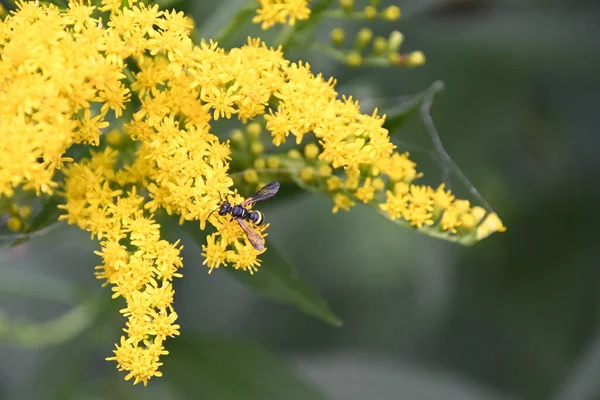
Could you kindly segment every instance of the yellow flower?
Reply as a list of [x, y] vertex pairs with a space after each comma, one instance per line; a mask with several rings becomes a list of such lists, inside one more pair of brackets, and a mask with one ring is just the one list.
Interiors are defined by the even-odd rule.
[[[97, 26], [98, 21], [91, 17], [92, 7], [73, 2], [67, 11], [61, 12], [54, 6], [39, 6], [33, 2], [23, 2], [18, 4], [19, 9], [4, 20], [0, 32], [0, 71], [4, 81], [0, 88], [0, 112], [3, 116], [0, 122], [0, 155], [0, 195], [12, 195], [15, 187], [22, 185], [26, 189], [32, 189], [39, 193], [51, 193], [57, 184], [53, 181], [55, 170], [71, 160], [63, 155], [72, 144], [85, 142], [97, 144], [100, 130], [108, 125], [104, 121], [105, 113], [111, 108], [118, 116], [128, 98], [128, 91], [121, 82], [124, 77], [116, 59], [110, 57], [104, 52], [105, 42], [102, 32]], [[103, 102], [101, 113], [92, 117], [89, 109], [91, 102]]]
[[407, 207], [407, 202], [408, 200], [406, 195], [401, 193], [396, 195], [394, 192], [388, 190], [386, 193], [386, 202], [379, 205], [379, 208], [385, 212], [391, 220], [395, 220], [400, 218], [405, 214]]
[[453, 233], [457, 233], [457, 227], [461, 226], [460, 213], [455, 207], [451, 205], [444, 211], [440, 221], [441, 227], [443, 231], [449, 231]]
[[482, 239], [488, 236], [492, 233], [497, 232], [502, 232], [506, 231], [506, 227], [503, 224], [499, 217], [494, 213], [489, 213], [482, 223], [478, 228], [476, 234], [478, 239]]
[[[138, 194], [135, 186], [123, 196], [123, 190], [115, 190], [111, 188], [119, 174], [114, 174], [115, 152], [108, 149], [101, 153], [95, 153], [90, 160], [74, 164], [66, 170], [65, 196], [67, 201], [63, 208], [68, 212], [60, 218], [79, 225], [101, 239], [102, 250], [96, 253], [103, 258], [103, 265], [96, 268], [96, 276], [112, 285], [113, 297], [123, 297], [127, 305], [122, 314], [128, 319], [125, 330], [127, 338], [123, 337], [111, 360], [116, 360], [119, 368], [130, 371], [126, 379], [135, 378], [133, 382], [146, 382], [153, 376], [160, 376], [158, 357], [164, 353], [162, 343], [166, 337], [178, 335], [178, 325], [173, 324], [177, 317], [172, 307], [174, 294], [171, 283], [172, 278], [182, 276], [176, 272], [182, 265], [178, 243], [172, 244], [160, 239], [160, 227], [152, 218], [144, 213], [144, 198]], [[129, 249], [120, 243], [123, 238], [128, 240]], [[151, 362], [145, 357], [153, 353], [155, 357]]]
[[401, 154], [397, 153], [393, 153], [388, 157], [383, 157], [377, 160], [375, 164], [380, 171], [388, 176], [393, 182], [400, 181], [411, 182], [422, 175], [416, 172], [416, 164], [408, 158], [408, 153]]
[[342, 193], [338, 193], [333, 196], [334, 205], [333, 208], [333, 213], [337, 213], [340, 209], [346, 211], [347, 211], [352, 207], [356, 204], [355, 203], [351, 201], [350, 197], [347, 195]]
[[257, 0], [260, 6], [257, 10], [257, 14], [253, 19], [253, 23], [261, 23], [262, 29], [267, 29], [276, 24], [282, 24], [287, 23], [291, 25], [295, 24], [296, 20], [305, 20], [309, 18], [310, 14], [310, 10], [308, 7], [308, 0]]
[[445, 191], [445, 184], [441, 184], [437, 189], [433, 195], [434, 205], [441, 209], [446, 209], [451, 205], [455, 198], [450, 191]]
[[420, 228], [424, 225], [433, 225], [434, 222], [432, 218], [433, 206], [433, 191], [431, 187], [423, 186], [411, 185], [409, 199], [409, 204], [403, 216], [408, 221], [414, 226]]
[[364, 183], [363, 186], [358, 189], [355, 194], [356, 198], [364, 203], [368, 203], [370, 202], [374, 199], [375, 195], [375, 189], [373, 185], [372, 186], [371, 178], [367, 178]]

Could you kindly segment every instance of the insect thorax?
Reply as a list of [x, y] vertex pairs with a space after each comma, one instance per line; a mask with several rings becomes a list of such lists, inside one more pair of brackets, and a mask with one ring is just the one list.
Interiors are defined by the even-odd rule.
[[231, 210], [232, 208], [230, 203], [226, 201], [221, 205], [221, 206], [218, 213], [223, 216], [224, 215], [225, 215], [232, 211]]
[[250, 214], [248, 210], [243, 207], [239, 205], [236, 205], [232, 207], [231, 212], [232, 216], [236, 218], [247, 219], [248, 219]]

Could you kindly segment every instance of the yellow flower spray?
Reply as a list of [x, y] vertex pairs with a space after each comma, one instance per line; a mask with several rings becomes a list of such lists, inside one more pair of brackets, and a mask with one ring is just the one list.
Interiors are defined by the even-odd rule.
[[[463, 235], [477, 240], [504, 228], [498, 217], [455, 197], [441, 185], [437, 189], [412, 183], [421, 176], [407, 154], [396, 150], [384, 125], [385, 115], [361, 113], [358, 101], [335, 92], [335, 80], [312, 72], [309, 64], [285, 60], [282, 47], [268, 47], [261, 39], [249, 38], [245, 45], [227, 50], [212, 41], [195, 42], [191, 39], [192, 21], [180, 12], [164, 10], [131, 0], [122, 8], [121, 1], [102, 0], [99, 8], [85, 1], [70, 1], [67, 8], [24, 1], [0, 23], [0, 202], [9, 229], [27, 231], [31, 210], [17, 205], [23, 199], [59, 194], [63, 199], [61, 219], [84, 229], [100, 242], [102, 264], [96, 268], [96, 276], [111, 286], [114, 298], [122, 297], [127, 305], [120, 311], [126, 319], [124, 332], [111, 359], [136, 383], [158, 376], [166, 338], [178, 335], [177, 315], [173, 308], [173, 279], [181, 277], [181, 245], [163, 240], [155, 215], [162, 212], [179, 217], [180, 223], [193, 220], [203, 230], [209, 222], [216, 230], [209, 234], [201, 252], [209, 271], [226, 265], [253, 273], [261, 266], [259, 254], [232, 218], [214, 213], [224, 198], [235, 204], [244, 200], [233, 188], [234, 178], [230, 163], [246, 160], [238, 170], [246, 183], [256, 188], [271, 180], [291, 181], [305, 188], [327, 193], [333, 201], [333, 212], [350, 209], [357, 203], [371, 204], [393, 220], [401, 220], [418, 229], [434, 229], [448, 238]], [[401, 37], [375, 38], [372, 54], [358, 54], [372, 38], [363, 36], [354, 50], [338, 50], [344, 36], [338, 32], [325, 52], [352, 65], [420, 66], [424, 61], [423, 53], [398, 54]], [[307, 23], [312, 16], [308, 0], [259, 0], [253, 21], [266, 29], [275, 25]], [[234, 118], [247, 126], [246, 132], [234, 130], [229, 141], [222, 141], [212, 130], [215, 120]], [[394, 20], [401, 16], [398, 8], [354, 12], [347, 1], [336, 13], [359, 13], [361, 17]], [[278, 149], [292, 135], [294, 150], [264, 152], [270, 141]], [[255, 229], [264, 238], [268, 224]]]

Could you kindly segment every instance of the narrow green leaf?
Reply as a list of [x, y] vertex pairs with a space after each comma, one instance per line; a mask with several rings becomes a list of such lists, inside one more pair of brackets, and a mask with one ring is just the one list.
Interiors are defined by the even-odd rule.
[[388, 107], [383, 108], [381, 111], [382, 114], [386, 114], [386, 118], [384, 126], [388, 131], [393, 132], [402, 126], [414, 113], [418, 111], [432, 89], [433, 86], [437, 84], [435, 81], [432, 85], [423, 91], [416, 94], [407, 96], [397, 103]]
[[268, 298], [292, 305], [309, 315], [319, 318], [333, 326], [342, 326], [342, 320], [334, 314], [325, 300], [298, 276], [296, 269], [280, 255], [271, 243], [267, 242], [267, 250], [262, 256], [262, 266], [257, 273], [251, 275], [247, 272], [230, 268], [226, 269], [230, 274], [241, 282], [251, 287], [256, 291]]
[[227, 400], [243, 399], [248, 400], [302, 400], [321, 399], [322, 397], [311, 388], [293, 375], [284, 362], [266, 350], [251, 344], [239, 341], [216, 338], [199, 337], [193, 338], [187, 336], [167, 343], [169, 352], [163, 370], [165, 381], [173, 385], [173, 389], [180, 392], [182, 397], [202, 399]]
[[77, 302], [75, 285], [59, 277], [34, 271], [24, 268], [18, 268], [12, 267], [0, 256], [0, 293], [9, 294], [15, 296], [23, 297], [61, 304], [72, 305]]

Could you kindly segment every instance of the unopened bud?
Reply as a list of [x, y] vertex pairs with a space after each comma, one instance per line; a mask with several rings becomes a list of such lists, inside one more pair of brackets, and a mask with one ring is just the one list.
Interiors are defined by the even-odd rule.
[[404, 37], [402, 33], [398, 31], [392, 31], [389, 36], [388, 43], [388, 47], [390, 51], [398, 51], [400, 48], [404, 40]]
[[388, 7], [384, 10], [382, 14], [382, 18], [389, 21], [394, 21], [399, 19], [401, 15], [401, 9], [397, 6], [393, 5]]
[[339, 47], [343, 42], [345, 38], [345, 33], [343, 29], [338, 27], [338, 28], [333, 29], [330, 34], [330, 38], [332, 43], [335, 47]]
[[360, 53], [356, 51], [351, 51], [347, 56], [346, 61], [347, 65], [348, 65], [352, 67], [357, 67], [361, 65], [362, 61], [362, 57]]
[[386, 38], [381, 36], [377, 36], [373, 41], [373, 53], [376, 54], [384, 54], [388, 49], [388, 43]]
[[373, 31], [370, 29], [365, 27], [360, 29], [356, 37], [355, 46], [358, 49], [362, 49], [372, 40], [373, 36]]
[[376, 7], [372, 6], [368, 6], [363, 9], [363, 13], [366, 19], [374, 19], [377, 15], [377, 11]]

